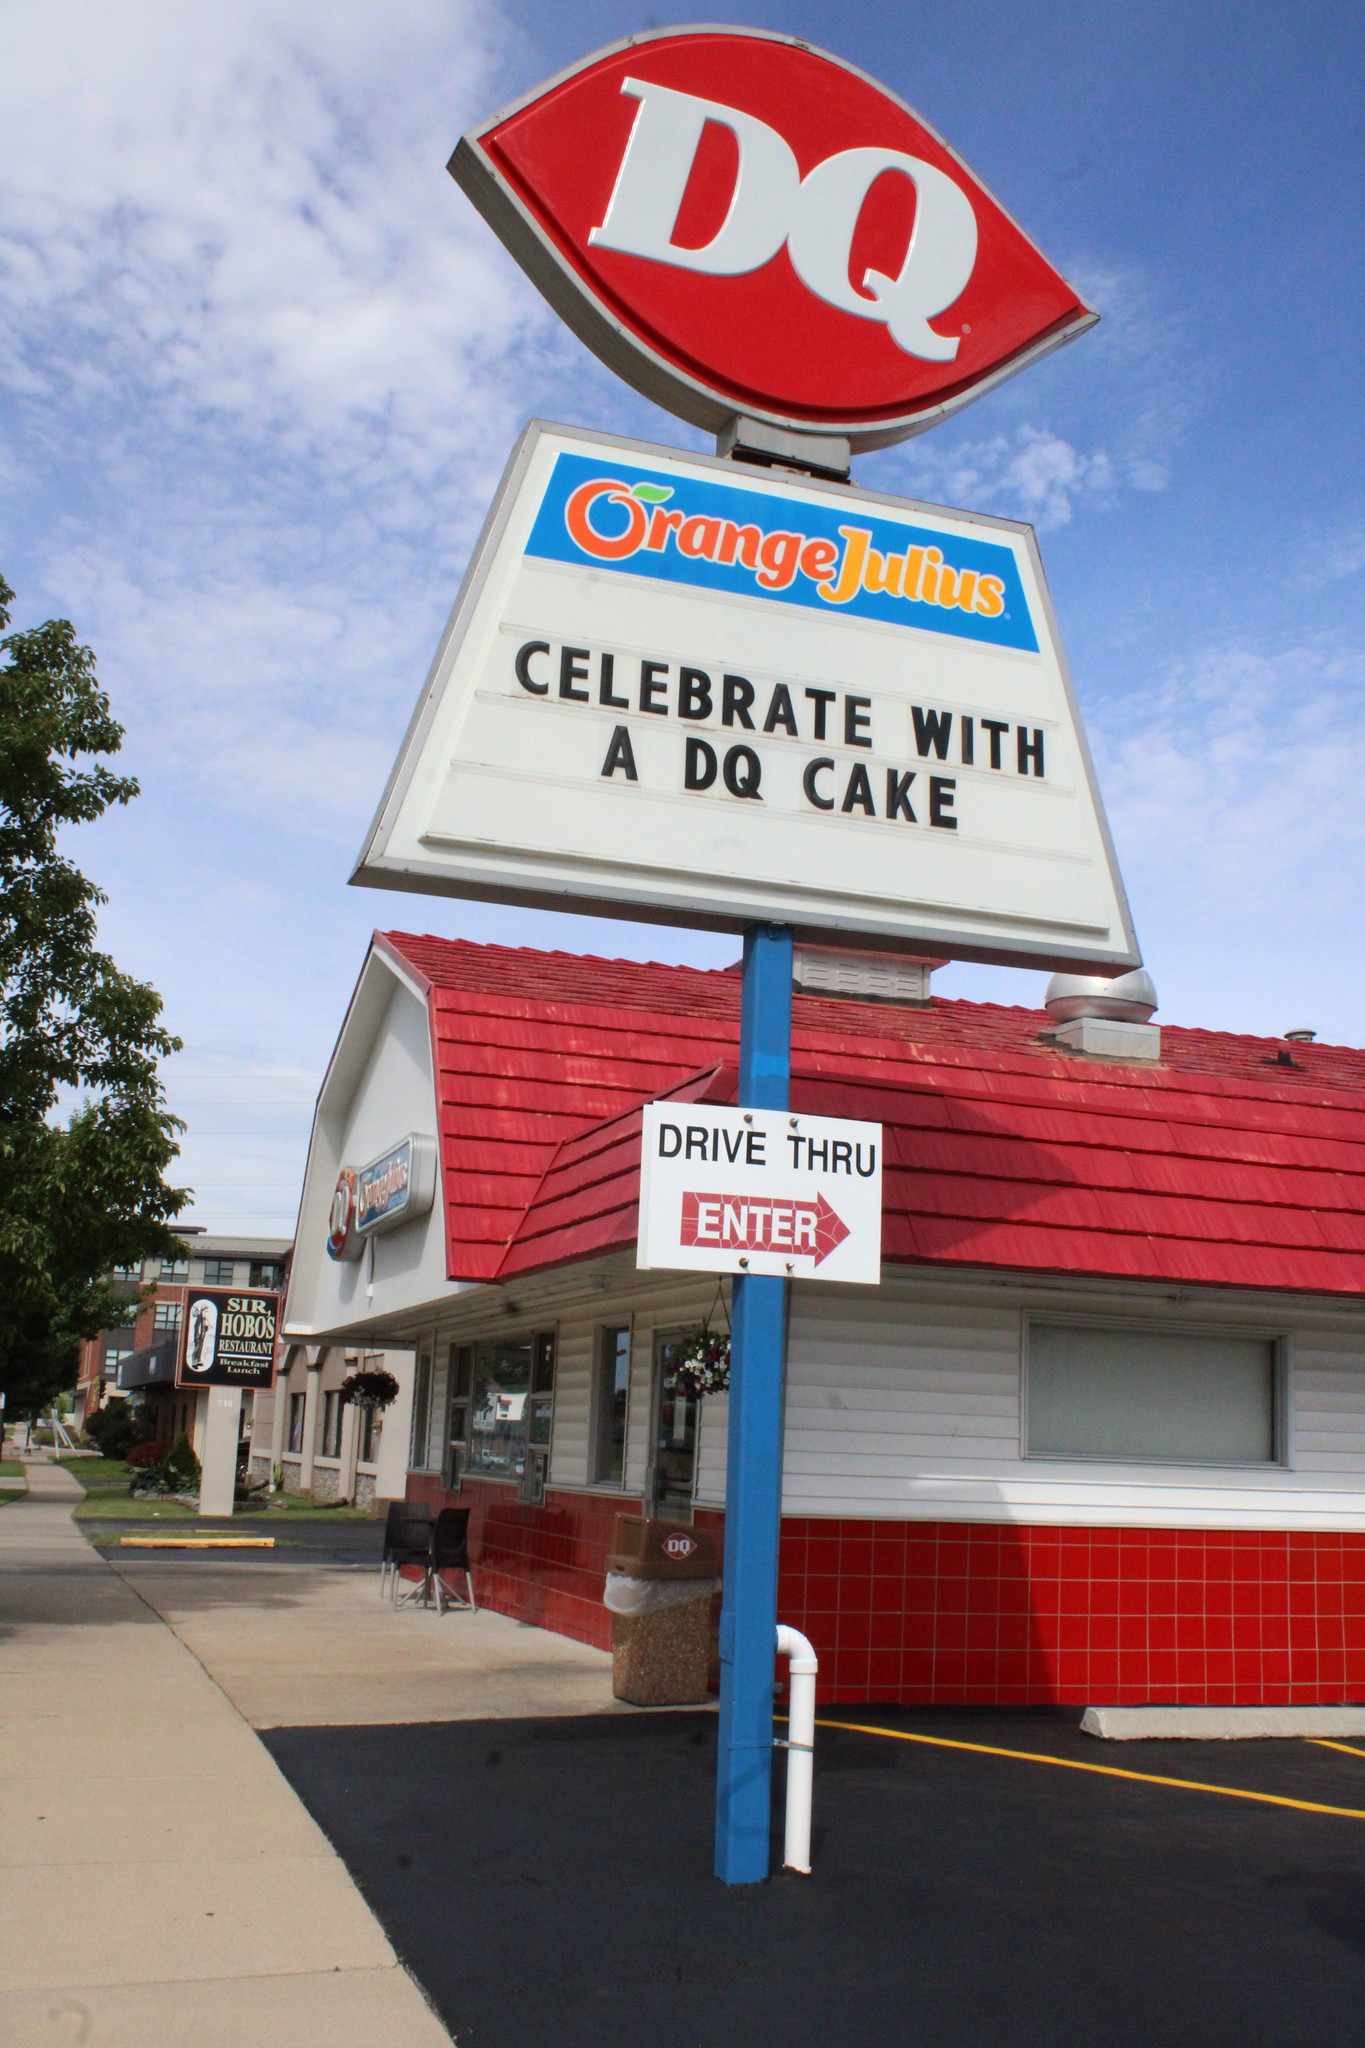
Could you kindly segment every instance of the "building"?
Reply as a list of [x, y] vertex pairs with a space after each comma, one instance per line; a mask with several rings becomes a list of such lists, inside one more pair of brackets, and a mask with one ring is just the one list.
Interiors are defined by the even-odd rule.
[[[181, 1256], [144, 1259], [138, 1267], [116, 1269], [113, 1279], [128, 1303], [128, 1323], [102, 1331], [81, 1346], [75, 1411], [82, 1425], [109, 1396], [132, 1396], [142, 1404], [154, 1437], [170, 1442], [184, 1432], [199, 1447], [201, 1394], [175, 1389], [176, 1365], [184, 1300], [189, 1285], [284, 1290], [292, 1242], [287, 1238], [260, 1238], [210, 1234], [197, 1225], [172, 1226], [185, 1247]], [[244, 1428], [250, 1414], [251, 1396], [244, 1400]]]
[[[934, 998], [930, 964], [797, 949], [792, 1109], [879, 1120], [887, 1135], [883, 1278], [879, 1288], [791, 1285], [779, 1617], [812, 1637], [825, 1698], [956, 1702], [1325, 1702], [1365, 1695], [1365, 1052], [1166, 1026], [1105, 1030], [1032, 1011]], [[376, 933], [318, 1100], [286, 1312], [285, 1337], [304, 1349], [412, 1350], [408, 1495], [470, 1506], [481, 1602], [598, 1645], [609, 1640], [601, 1580], [614, 1517], [647, 1509], [724, 1529], [726, 1399], [683, 1399], [669, 1371], [679, 1340], [725, 1318], [724, 1288], [634, 1267], [640, 1106], [651, 1099], [734, 1102], [739, 975], [532, 952]], [[353, 1243], [346, 1218], [363, 1168], [421, 1159], [424, 1143], [440, 1154], [433, 1194]]]
[[[250, 1431], [249, 1474], [256, 1483], [268, 1482], [273, 1474], [282, 1491], [310, 1496], [322, 1503], [347, 1502], [379, 1513], [389, 1501], [405, 1498], [414, 1373], [413, 1353], [342, 1345], [283, 1344], [273, 1392], [257, 1394], [247, 1426]], [[398, 1398], [387, 1411], [366, 1410], [341, 1400], [341, 1383], [352, 1371], [379, 1368], [389, 1371], [399, 1384]]]

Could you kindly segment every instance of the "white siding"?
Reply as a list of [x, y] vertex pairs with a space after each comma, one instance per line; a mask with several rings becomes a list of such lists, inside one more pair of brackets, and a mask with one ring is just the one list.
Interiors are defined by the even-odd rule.
[[[1122, 1525], [1365, 1528], [1365, 1337], [1357, 1309], [1320, 1300], [1273, 1297], [901, 1270], [875, 1290], [798, 1285], [791, 1314], [785, 1428], [785, 1512], [792, 1515]], [[1026, 1316], [1061, 1314], [1237, 1329], [1286, 1339], [1291, 1361], [1291, 1458], [1285, 1467], [1202, 1467], [1023, 1457], [1021, 1453], [1022, 1351]], [[516, 1283], [518, 1327], [558, 1326], [558, 1362], [550, 1483], [569, 1489], [589, 1486], [592, 1367], [598, 1327], [632, 1322], [632, 1374], [624, 1496], [639, 1498], [649, 1462], [654, 1347], [657, 1335], [699, 1325], [714, 1309], [714, 1283], [634, 1271], [624, 1257]], [[699, 1505], [724, 1506], [728, 1402], [714, 1395], [702, 1403], [696, 1495]], [[438, 1365], [450, 1336], [468, 1339], [510, 1327], [503, 1290], [477, 1288], [443, 1312]], [[443, 1384], [434, 1391], [433, 1435], [444, 1413]]]
[[589, 1463], [592, 1378], [596, 1323], [581, 1317], [562, 1317], [557, 1330], [554, 1415], [549, 1480], [552, 1486], [583, 1487], [591, 1482]]
[[1294, 1347], [1293, 1402], [1295, 1465], [1300, 1474], [1365, 1474], [1365, 1337], [1351, 1342], [1319, 1336], [1299, 1338]]
[[[787, 1514], [968, 1519], [1116, 1525], [1365, 1527], [1365, 1414], [1365, 1336], [1349, 1330], [1343, 1311], [1333, 1332], [1296, 1327], [1295, 1305], [1285, 1313], [1248, 1300], [1060, 1286], [1050, 1300], [1044, 1289], [977, 1289], [894, 1278], [876, 1292], [800, 1289], [794, 1302], [789, 1349], [784, 1501]], [[1021, 1455], [1022, 1333], [1025, 1315], [1058, 1312], [1241, 1328], [1289, 1338], [1291, 1455], [1284, 1467], [1199, 1466], [1026, 1458]]]

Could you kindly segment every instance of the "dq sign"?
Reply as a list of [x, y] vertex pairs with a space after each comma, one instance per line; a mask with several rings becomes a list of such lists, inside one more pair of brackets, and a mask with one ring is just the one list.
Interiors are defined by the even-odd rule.
[[643, 36], [594, 56], [462, 139], [449, 168], [562, 316], [617, 373], [684, 418], [716, 430], [738, 414], [799, 430], [847, 435], [857, 448], [881, 446], [919, 431], [1081, 331], [1097, 318], [950, 149], [899, 99], [836, 58], [763, 31], [708, 29]]

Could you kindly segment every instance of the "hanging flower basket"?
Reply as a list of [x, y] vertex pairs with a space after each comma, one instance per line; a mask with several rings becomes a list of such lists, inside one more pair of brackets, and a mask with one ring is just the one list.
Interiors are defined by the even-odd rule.
[[353, 1372], [342, 1381], [339, 1391], [341, 1404], [354, 1403], [363, 1410], [384, 1410], [396, 1400], [400, 1390], [395, 1376], [383, 1369], [366, 1369]]
[[704, 1330], [688, 1343], [675, 1358], [672, 1365], [673, 1376], [687, 1393], [699, 1397], [709, 1394], [728, 1392], [730, 1380], [730, 1337]]

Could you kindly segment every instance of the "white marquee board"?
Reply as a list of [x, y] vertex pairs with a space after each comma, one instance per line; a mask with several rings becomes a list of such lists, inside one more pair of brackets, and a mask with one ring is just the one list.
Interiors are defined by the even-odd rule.
[[875, 1285], [880, 1281], [882, 1214], [882, 1126], [862, 1121], [666, 1101], [645, 1105], [643, 1121], [637, 1267], [738, 1274], [745, 1273]]
[[1031, 528], [713, 458], [533, 422], [514, 451], [353, 878], [363, 884], [734, 930], [758, 920], [791, 925], [807, 936], [930, 949], [951, 956], [1115, 973], [1141, 963]]

